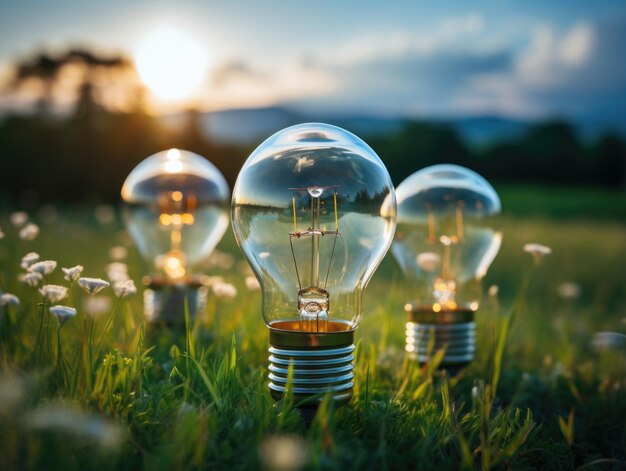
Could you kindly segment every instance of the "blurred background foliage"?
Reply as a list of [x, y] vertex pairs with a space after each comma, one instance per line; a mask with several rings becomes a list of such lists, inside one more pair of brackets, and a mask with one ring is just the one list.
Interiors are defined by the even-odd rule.
[[[196, 152], [212, 161], [224, 174], [232, 187], [243, 161], [260, 141], [224, 142], [211, 138], [201, 112], [191, 109], [176, 116], [177, 126], [146, 112], [144, 99], [147, 91], [138, 78], [131, 60], [121, 55], [103, 56], [85, 49], [70, 49], [55, 55], [38, 53], [15, 62], [11, 78], [2, 91], [4, 97], [19, 97], [27, 93], [29, 101], [17, 111], [7, 112], [0, 119], [0, 152], [4, 168], [0, 175], [0, 201], [5, 205], [30, 208], [42, 203], [67, 202], [77, 203], [118, 202], [121, 185], [131, 169], [146, 157], [165, 148], [178, 147]], [[467, 142], [452, 124], [439, 120], [403, 121], [384, 132], [371, 127], [369, 133], [356, 132], [374, 148], [386, 164], [396, 185], [417, 169], [433, 164], [447, 162], [467, 166], [495, 182], [504, 183], [599, 187], [620, 192], [626, 184], [626, 144], [623, 137], [613, 132], [600, 133], [592, 137], [582, 137], [574, 126], [565, 119], [531, 123], [522, 132], [493, 139], [480, 145]], [[293, 125], [299, 117], [294, 113]], [[529, 197], [531, 191], [521, 191]], [[342, 125], [340, 118], [334, 124]]]

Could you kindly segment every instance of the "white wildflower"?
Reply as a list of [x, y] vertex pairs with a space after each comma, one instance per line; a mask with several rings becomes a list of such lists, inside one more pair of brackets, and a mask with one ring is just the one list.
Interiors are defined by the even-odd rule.
[[19, 237], [24, 240], [31, 241], [35, 239], [39, 235], [40, 229], [36, 224], [30, 223], [22, 228], [19, 232]]
[[10, 220], [13, 225], [17, 227], [20, 227], [24, 225], [28, 220], [28, 216], [26, 212], [20, 211], [19, 212], [15, 212], [10, 215]]
[[50, 307], [50, 311], [57, 319], [61, 325], [68, 319], [75, 316], [77, 312], [75, 308], [70, 307], [62, 305], [58, 305]]
[[260, 286], [259, 282], [255, 276], [247, 276], [245, 279], [245, 283], [248, 290], [253, 291], [259, 290]]
[[3, 293], [0, 297], [0, 305], [3, 306], [13, 305], [16, 306], [20, 304], [20, 301], [18, 297], [12, 294], [8, 293]]
[[137, 293], [137, 289], [135, 285], [134, 281], [129, 279], [130, 280], [118, 281], [113, 284], [113, 288], [116, 295], [121, 298], [122, 297], [130, 295]]
[[100, 224], [105, 225], [114, 222], [115, 218], [115, 211], [113, 207], [109, 205], [98, 205], [94, 211], [94, 215], [96, 219]]
[[106, 268], [107, 276], [111, 282], [118, 282], [125, 281], [129, 279], [128, 272], [128, 268], [126, 264], [121, 262], [114, 262], [107, 265]]
[[235, 298], [237, 294], [237, 291], [235, 286], [229, 283], [220, 282], [213, 285], [212, 288], [213, 292], [218, 298], [227, 300], [231, 300]]
[[47, 301], [51, 303], [58, 302], [62, 300], [66, 297], [68, 292], [68, 288], [58, 285], [44, 285], [39, 291], [45, 299]]
[[36, 287], [38, 286], [40, 281], [43, 279], [43, 275], [37, 272], [28, 272], [26, 273], [21, 275], [20, 279], [27, 284], [32, 287]]
[[565, 299], [575, 299], [579, 297], [581, 293], [581, 289], [579, 285], [575, 283], [569, 282], [565, 282], [560, 284], [557, 288], [557, 292], [559, 296]]
[[207, 287], [211, 287], [219, 283], [223, 283], [224, 281], [223, 277], [219, 276], [212, 276], [205, 275], [201, 276], [200, 281], [203, 285]]
[[597, 351], [615, 350], [626, 349], [626, 335], [621, 333], [615, 332], [599, 332], [595, 334], [594, 333], [591, 344], [593, 348]]
[[127, 249], [123, 246], [114, 246], [116, 247], [112, 247], [109, 251], [109, 257], [113, 260], [122, 260], [126, 258], [128, 254], [128, 253]]
[[73, 406], [58, 402], [48, 402], [27, 413], [24, 417], [24, 424], [32, 430], [46, 430], [70, 433], [97, 443], [104, 449], [114, 450], [119, 446], [123, 438], [122, 430], [116, 424], [97, 415], [83, 411]]
[[32, 264], [38, 261], [40, 257], [38, 253], [34, 252], [29, 252], [21, 259], [21, 263], [20, 264], [21, 268], [25, 269], [25, 270], [29, 268]]
[[276, 471], [294, 471], [303, 468], [308, 459], [309, 449], [307, 442], [300, 437], [293, 435], [277, 435], [265, 439], [259, 448], [259, 456], [264, 468]]
[[28, 267], [28, 272], [34, 272], [39, 273], [43, 276], [47, 276], [54, 271], [57, 265], [57, 262], [52, 260], [47, 260], [43, 261], [36, 262]]
[[488, 289], [488, 296], [493, 298], [497, 296], [499, 291], [499, 286], [494, 284], [495, 285], [491, 285]]
[[550, 247], [535, 243], [524, 244], [523, 250], [531, 255], [536, 263], [539, 263], [543, 257], [552, 253], [552, 249]]
[[440, 263], [441, 259], [440, 255], [432, 252], [425, 252], [417, 255], [416, 262], [419, 268], [425, 272], [431, 272], [435, 271], [438, 267]]
[[71, 282], [71, 281], [75, 281], [79, 278], [83, 271], [83, 266], [81, 265], [76, 265], [76, 266], [68, 268], [62, 267], [62, 271], [64, 272], [64, 279]]
[[97, 278], [82, 277], [78, 279], [78, 283], [86, 292], [90, 294], [94, 294], [109, 286], [111, 284], [104, 280]]
[[83, 307], [84, 311], [94, 316], [98, 316], [110, 311], [112, 306], [111, 298], [107, 296], [97, 295], [89, 296], [84, 299]]

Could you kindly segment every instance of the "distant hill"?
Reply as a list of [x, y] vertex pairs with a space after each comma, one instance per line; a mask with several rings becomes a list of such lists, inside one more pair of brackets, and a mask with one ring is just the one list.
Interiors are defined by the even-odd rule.
[[[232, 109], [201, 113], [201, 124], [204, 135], [215, 142], [248, 145], [258, 143], [279, 130], [288, 126], [305, 122], [324, 122], [342, 127], [364, 137], [378, 135], [387, 135], [398, 130], [408, 118], [402, 117], [386, 117], [362, 114], [312, 113], [279, 106], [273, 107]], [[455, 128], [467, 144], [472, 147], [486, 146], [498, 140], [514, 138], [525, 133], [534, 122], [495, 116], [476, 116], [453, 119], [434, 118], [425, 120], [450, 125]], [[606, 130], [606, 126], [596, 118], [575, 123], [583, 138], [591, 138]], [[179, 127], [185, 122], [183, 113], [164, 117], [164, 121], [168, 126]], [[626, 123], [618, 125], [617, 131], [626, 137]]]

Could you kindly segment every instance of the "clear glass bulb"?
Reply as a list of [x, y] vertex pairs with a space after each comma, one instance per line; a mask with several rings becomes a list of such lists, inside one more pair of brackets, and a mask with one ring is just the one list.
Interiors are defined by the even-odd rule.
[[397, 187], [398, 223], [395, 239], [391, 250], [405, 275], [414, 282], [413, 287], [414, 303], [406, 307], [410, 310], [453, 311], [457, 309], [468, 309], [474, 312], [478, 307], [481, 295], [480, 281], [484, 276], [499, 250], [502, 238], [501, 233], [492, 227], [494, 218], [501, 213], [500, 199], [491, 185], [478, 174], [466, 168], [454, 165], [436, 165], [421, 170], [410, 176]]
[[219, 170], [206, 159], [194, 153], [177, 149], [170, 149], [150, 156], [137, 165], [128, 176], [122, 188], [122, 197], [127, 206], [126, 219], [128, 229], [136, 244], [141, 255], [156, 271], [156, 278], [161, 277], [165, 283], [187, 282], [191, 277], [191, 268], [209, 255], [223, 236], [228, 226], [228, 214], [227, 207], [229, 195], [228, 185]]
[[302, 124], [285, 129], [271, 136], [256, 149], [244, 164], [236, 183], [232, 200], [232, 222], [237, 240], [261, 284], [263, 295], [263, 315], [268, 327], [303, 332], [329, 332], [355, 329], [362, 317], [363, 309], [362, 294], [366, 285], [391, 244], [395, 226], [395, 200], [393, 186], [386, 168], [371, 148], [359, 138], [340, 128], [323, 124]]

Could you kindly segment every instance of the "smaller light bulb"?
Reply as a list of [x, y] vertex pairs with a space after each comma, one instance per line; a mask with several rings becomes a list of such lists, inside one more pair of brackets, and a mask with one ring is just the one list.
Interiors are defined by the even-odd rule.
[[122, 188], [122, 197], [126, 205], [126, 220], [128, 229], [135, 242], [142, 257], [151, 267], [151, 276], [146, 279], [148, 287], [144, 294], [144, 306], [147, 319], [154, 322], [179, 323], [183, 321], [185, 298], [192, 317], [204, 307], [206, 295], [206, 290], [192, 272], [194, 266], [208, 257], [222, 237], [228, 226], [228, 209], [229, 188], [224, 178], [217, 168], [204, 158], [194, 153], [177, 149], [171, 149], [150, 156], [136, 166], [127, 178]]
[[469, 169], [454, 165], [436, 165], [416, 172], [401, 183], [396, 190], [398, 209], [398, 225], [391, 251], [411, 285], [413, 299], [404, 306], [409, 318], [406, 328], [406, 351], [421, 362], [427, 361], [431, 340], [435, 350], [446, 348], [441, 366], [454, 371], [472, 361], [475, 351], [475, 312], [479, 306], [481, 291], [480, 282], [500, 249], [502, 234], [493, 228], [493, 220], [501, 211], [500, 200], [492, 186], [482, 177]]

